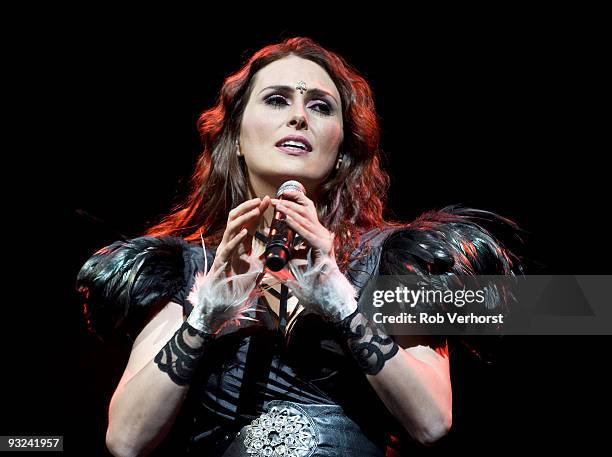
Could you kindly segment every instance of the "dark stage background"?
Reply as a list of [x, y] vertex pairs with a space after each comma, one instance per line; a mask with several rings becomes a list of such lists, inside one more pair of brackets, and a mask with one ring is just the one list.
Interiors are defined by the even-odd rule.
[[[65, 35], [62, 41], [73, 46], [65, 82], [74, 121], [66, 135], [78, 137], [78, 150], [69, 156], [65, 185], [70, 191], [62, 202], [62, 213], [69, 218], [68, 241], [62, 248], [61, 299], [42, 310], [41, 318], [61, 329], [36, 347], [36, 377], [12, 377], [8, 382], [23, 395], [8, 395], [4, 406], [7, 419], [1, 434], [65, 434], [65, 448], [81, 455], [105, 455], [104, 444], [108, 402], [129, 355], [124, 347], [102, 345], [85, 332], [80, 316], [80, 303], [72, 288], [79, 267], [95, 250], [117, 239], [120, 233], [133, 237], [168, 210], [183, 193], [200, 148], [195, 125], [199, 113], [213, 104], [224, 77], [238, 68], [246, 56], [262, 46], [288, 36], [305, 35], [338, 52], [364, 74], [373, 87], [382, 124], [386, 166], [392, 176], [389, 207], [395, 217], [408, 221], [426, 210], [456, 203], [491, 210], [517, 221], [525, 231], [518, 253], [525, 257], [530, 274], [610, 274], [604, 196], [609, 174], [602, 164], [604, 148], [600, 141], [605, 121], [598, 106], [603, 80], [598, 30], [543, 23], [481, 26], [411, 33], [396, 26], [374, 30], [362, 27], [323, 31], [323, 27], [298, 28], [262, 27], [220, 29], [179, 27], [117, 20], [100, 24], [82, 20], [77, 33]], [[559, 450], [589, 448], [602, 439], [600, 418], [609, 408], [608, 337], [507, 337], [499, 344], [494, 363], [483, 363], [459, 348], [453, 353], [454, 421], [452, 432], [432, 449], [421, 449], [424, 454], [453, 451], [495, 454], [504, 451]]]

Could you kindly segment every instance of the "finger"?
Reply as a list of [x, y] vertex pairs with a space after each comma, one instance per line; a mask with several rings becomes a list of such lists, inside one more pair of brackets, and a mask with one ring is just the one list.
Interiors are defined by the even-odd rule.
[[266, 195], [265, 195], [263, 199], [261, 201], [260, 208], [267, 208], [267, 206], [269, 206], [271, 202], [271, 200], [270, 196]]
[[260, 222], [264, 215], [267, 208], [271, 205], [271, 200], [270, 198], [267, 194], [262, 200], [260, 206], [259, 204], [260, 215], [258, 223], [259, 222]]
[[246, 214], [246, 218], [240, 220], [241, 225], [240, 227], [236, 226], [235, 230], [242, 227], [247, 228], [248, 232], [247, 236], [243, 240], [243, 244], [245, 248], [245, 251], [250, 252], [250, 247], [252, 243], [252, 240], [258, 227], [262, 225], [261, 223], [264, 218], [266, 210], [270, 204], [270, 197], [266, 195], [261, 201], [258, 207]]
[[[259, 215], [255, 216], [251, 219], [245, 222], [245, 226], [249, 232], [248, 236], [244, 240], [245, 248], [249, 250], [247, 246], [253, 242], [253, 238], [258, 227], [260, 228], [262, 220], [265, 222], [264, 215], [265, 217], [266, 210], [270, 204], [270, 196], [266, 195], [261, 201], [261, 203], [258, 208], [259, 210]], [[264, 229], [264, 235], [268, 236], [270, 232], [270, 228]]]
[[265, 215], [266, 210], [270, 204], [270, 198], [267, 194], [261, 201], [258, 207], [245, 215], [246, 219], [241, 221], [243, 225], [239, 228], [245, 227], [248, 231], [247, 236], [243, 238], [242, 245], [245, 253], [251, 254], [252, 248], [252, 243], [257, 229], [260, 225]]
[[304, 205], [306, 205], [309, 200], [302, 192], [292, 191], [290, 190], [283, 193], [280, 198], [271, 198], [272, 202], [275, 203], [278, 201], [292, 201]]
[[243, 215], [245, 211], [252, 210], [255, 205], [259, 205], [261, 199], [257, 198], [253, 198], [255, 199], [248, 200], [242, 203], [230, 211], [228, 217], [226, 229], [223, 236], [222, 241], [226, 243], [239, 231], [235, 228], [241, 228], [241, 225], [232, 224], [232, 222]]
[[317, 238], [316, 235], [309, 230], [301, 224], [288, 214], [286, 214], [286, 221], [289, 226], [295, 231], [312, 246], [316, 246], [316, 242]]
[[265, 211], [270, 204], [270, 200], [269, 196], [266, 196], [257, 207], [253, 209], [231, 223], [233, 231], [237, 231], [245, 227], [248, 231], [247, 237], [244, 238], [243, 242], [245, 247], [250, 246], [251, 242], [256, 230], [265, 214]]
[[260, 199], [260, 202], [256, 209], [260, 210], [259, 211], [260, 219], [264, 213], [267, 208], [270, 204], [270, 198], [267, 194], [263, 199]]
[[250, 210], [254, 207], [259, 205], [261, 203], [261, 199], [258, 197], [253, 199], [246, 201], [237, 206], [230, 211], [228, 217], [228, 222], [238, 217], [242, 214]]
[[290, 216], [304, 226], [310, 230], [313, 230], [313, 224], [310, 218], [310, 214], [303, 215], [299, 213], [293, 209], [288, 207], [283, 204], [279, 204], [276, 208], [280, 211], [284, 213], [285, 215]]
[[236, 248], [248, 233], [247, 229], [243, 229], [235, 235], [231, 240], [224, 245], [219, 254], [220, 262], [222, 263], [228, 261]]
[[260, 214], [259, 206], [240, 216], [228, 224], [226, 231], [232, 237], [256, 218], [258, 218]]
[[295, 190], [287, 190], [282, 194], [283, 200], [291, 200], [298, 203], [308, 207], [314, 207], [314, 202], [310, 199], [302, 192]]
[[313, 213], [311, 213], [308, 208], [307, 208], [301, 204], [288, 200], [278, 200], [275, 205], [276, 209], [281, 209], [279, 208], [286, 207], [292, 209], [298, 213], [304, 216], [308, 216]]

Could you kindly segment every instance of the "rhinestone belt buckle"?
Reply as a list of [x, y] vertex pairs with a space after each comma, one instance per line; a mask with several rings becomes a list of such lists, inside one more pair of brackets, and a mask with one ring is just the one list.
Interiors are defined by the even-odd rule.
[[279, 405], [272, 406], [269, 411], [253, 421], [245, 429], [246, 436], [244, 442], [248, 454], [257, 457], [310, 457], [317, 447], [315, 427], [309, 416], [300, 408], [283, 402]]

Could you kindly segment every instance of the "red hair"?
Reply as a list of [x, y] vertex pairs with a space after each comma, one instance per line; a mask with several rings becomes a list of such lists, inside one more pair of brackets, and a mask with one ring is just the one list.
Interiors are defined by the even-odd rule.
[[383, 214], [389, 182], [388, 174], [380, 167], [381, 152], [379, 148], [380, 128], [371, 89], [367, 81], [341, 57], [308, 38], [296, 37], [260, 49], [236, 72], [225, 79], [215, 106], [199, 115], [198, 127], [203, 147], [191, 179], [191, 190], [188, 196], [158, 223], [147, 229], [144, 234], [150, 236], [178, 236], [190, 241], [198, 240], [202, 232], [207, 243], [218, 245], [223, 237], [229, 211], [248, 199], [246, 165], [235, 155], [235, 143], [239, 136], [242, 116], [252, 88], [253, 77], [260, 69], [277, 60], [292, 55], [313, 61], [326, 70], [338, 89], [343, 105], [344, 137], [342, 146], [343, 160], [339, 170], [334, 170], [323, 184], [317, 204], [319, 220], [327, 229], [336, 234], [335, 250], [339, 267], [344, 270], [351, 254], [358, 246], [361, 233], [384, 223]]

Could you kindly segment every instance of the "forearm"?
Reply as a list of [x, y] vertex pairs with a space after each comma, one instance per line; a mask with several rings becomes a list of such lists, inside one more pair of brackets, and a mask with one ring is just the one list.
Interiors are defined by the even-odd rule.
[[114, 455], [123, 456], [146, 455], [163, 440], [171, 428], [180, 410], [189, 388], [189, 382], [210, 342], [210, 338], [198, 334], [184, 324], [177, 331], [160, 352], [137, 373], [126, 382], [118, 386], [113, 396], [109, 409], [109, 425], [106, 438], [108, 447]]
[[446, 434], [450, 428], [452, 420], [452, 394], [450, 380], [431, 366], [413, 356], [401, 348], [396, 355], [387, 361], [381, 371], [375, 375], [366, 374], [368, 380], [388, 409], [410, 434], [414, 438], [418, 441], [425, 444], [433, 443]]
[[295, 267], [294, 271], [297, 281], [287, 281], [295, 295], [315, 312], [321, 315], [335, 326], [344, 339], [347, 346], [381, 399], [392, 413], [415, 439], [424, 443], [429, 443], [444, 435], [450, 426], [451, 414], [451, 393], [449, 376], [404, 351], [397, 346], [394, 341], [367, 319], [358, 309], [357, 291], [347, 278], [341, 273], [332, 257], [323, 255], [314, 265], [310, 259], [304, 273]]
[[106, 437], [106, 442], [109, 449], [115, 456], [146, 455], [142, 452], [155, 448], [163, 440], [172, 426], [188, 390], [188, 386], [179, 386], [173, 383], [167, 375], [159, 370], [152, 359], [140, 372], [123, 385], [119, 385], [114, 394], [109, 409], [109, 424]]
[[434, 365], [424, 362], [397, 346], [395, 342], [367, 319], [361, 312], [355, 312], [337, 325], [345, 339], [347, 346], [363, 371], [372, 386], [390, 411], [415, 439], [426, 444], [435, 441], [445, 434], [449, 429], [452, 415], [452, 396], [449, 375]]

